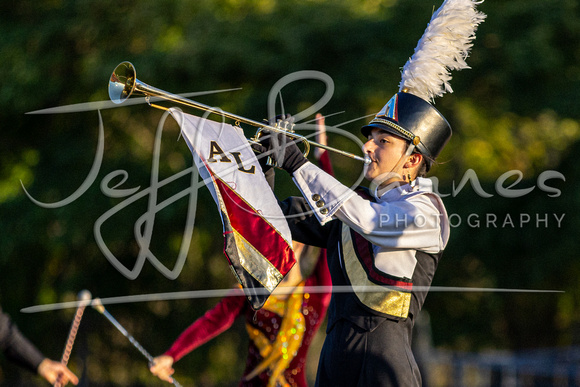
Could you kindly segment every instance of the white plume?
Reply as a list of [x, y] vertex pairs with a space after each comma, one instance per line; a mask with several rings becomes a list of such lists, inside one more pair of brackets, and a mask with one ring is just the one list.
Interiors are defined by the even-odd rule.
[[400, 91], [407, 89], [411, 93], [431, 103], [435, 97], [440, 97], [446, 92], [453, 92], [449, 82], [452, 78], [450, 71], [469, 68], [465, 60], [469, 55], [477, 26], [484, 21], [486, 15], [474, 8], [484, 1], [466, 0], [445, 0], [441, 6], [433, 15], [411, 58], [406, 63], [402, 72], [402, 79], [399, 85]]

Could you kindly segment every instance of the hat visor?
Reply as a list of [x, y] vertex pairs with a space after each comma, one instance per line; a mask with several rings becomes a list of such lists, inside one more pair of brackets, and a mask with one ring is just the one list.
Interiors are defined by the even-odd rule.
[[370, 123], [362, 127], [361, 130], [362, 135], [367, 139], [373, 129], [379, 129], [387, 132], [394, 135], [402, 138], [408, 141], [413, 140], [403, 133], [394, 126], [392, 126], [385, 124], [376, 122], [374, 123]]

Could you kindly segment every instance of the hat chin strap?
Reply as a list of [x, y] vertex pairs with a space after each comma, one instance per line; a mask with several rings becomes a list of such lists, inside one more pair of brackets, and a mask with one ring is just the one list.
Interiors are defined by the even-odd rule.
[[383, 187], [382, 188], [382, 184], [389, 180], [393, 178], [398, 178], [403, 180], [400, 174], [394, 171], [399, 170], [404, 164], [408, 156], [410, 156], [414, 150], [416, 146], [411, 142], [407, 148], [405, 152], [400, 158], [396, 165], [390, 170], [392, 171], [380, 175], [371, 181], [369, 188], [375, 197], [380, 197], [379, 190], [381, 194], [394, 187], [398, 182], [394, 182], [390, 183]]

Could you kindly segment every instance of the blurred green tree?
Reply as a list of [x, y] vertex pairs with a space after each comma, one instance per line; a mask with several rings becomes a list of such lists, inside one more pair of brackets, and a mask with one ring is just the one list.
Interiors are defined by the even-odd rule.
[[[136, 65], [140, 80], [175, 93], [242, 88], [238, 90], [199, 97], [200, 102], [258, 120], [267, 118], [266, 100], [272, 84], [293, 71], [316, 70], [331, 75], [335, 85], [334, 97], [321, 113], [345, 112], [326, 120], [330, 126], [357, 119], [343, 128], [355, 133], [397, 90], [400, 68], [411, 54], [436, 5], [417, 0], [321, 0], [119, 1], [19, 0], [0, 4], [0, 72], [4, 78], [0, 90], [0, 301], [26, 333], [51, 357], [59, 358], [74, 311], [66, 310], [33, 314], [18, 314], [21, 307], [74, 300], [78, 291], [85, 288], [100, 297], [225, 288], [235, 283], [222, 253], [221, 224], [216, 210], [207, 191], [199, 190], [195, 227], [186, 263], [177, 280], [167, 279], [147, 262], [136, 280], [126, 279], [104, 256], [93, 236], [94, 222], [123, 199], [105, 196], [99, 184], [113, 171], [126, 170], [128, 178], [118, 189], [145, 188], [149, 185], [155, 129], [163, 113], [143, 105], [102, 110], [105, 139], [104, 158], [95, 182], [73, 204], [53, 209], [35, 206], [25, 194], [23, 187], [40, 202], [53, 203], [71, 196], [89, 174], [97, 146], [99, 117], [96, 111], [51, 115], [31, 115], [26, 112], [63, 105], [107, 100], [106, 82], [114, 66], [127, 59]], [[479, 8], [489, 16], [478, 32], [469, 63], [473, 69], [454, 74], [454, 92], [435, 102], [452, 124], [455, 134], [434, 172], [439, 178], [441, 192], [449, 194], [468, 169], [473, 169], [492, 198], [484, 199], [468, 188], [446, 198], [450, 213], [461, 215], [462, 224], [453, 228], [452, 240], [439, 269], [435, 285], [566, 290], [565, 296], [485, 293], [432, 293], [425, 304], [433, 319], [436, 344], [456, 349], [519, 348], [531, 342], [541, 346], [577, 344], [578, 298], [575, 227], [577, 210], [575, 152], [580, 134], [577, 103], [580, 78], [580, 7], [574, 0], [535, 1], [514, 0], [509, 2], [484, 2]], [[72, 368], [86, 376], [92, 385], [154, 385], [143, 358], [105, 321], [89, 312], [82, 324]], [[109, 309], [152, 354], [162, 353], [182, 329], [217, 301], [213, 298], [114, 305]], [[235, 385], [242, 369], [245, 341], [242, 323], [228, 333], [180, 361], [176, 373], [186, 385]], [[132, 226], [148, 207], [144, 198], [111, 218], [102, 228], [106, 244], [121, 262], [131, 268], [139, 252]], [[157, 214], [151, 250], [170, 268], [179, 254], [188, 206], [185, 198]], [[548, 169], [561, 170], [567, 182], [552, 181], [563, 193], [555, 199], [538, 189], [521, 198], [503, 198], [495, 192], [494, 182], [505, 172], [519, 169], [525, 178], [517, 187], [537, 186], [537, 175]], [[167, 123], [162, 140], [160, 178], [171, 177], [193, 163], [174, 123]], [[496, 214], [500, 226], [506, 215], [565, 214], [561, 227], [472, 227], [467, 224], [468, 215]], [[300, 111], [321, 97], [323, 90], [316, 82], [302, 82], [282, 90], [286, 112]], [[360, 164], [333, 156], [337, 176], [346, 183], [357, 180]], [[2, 364], [1, 382], [32, 385], [38, 381]], [[160, 191], [160, 201], [190, 186], [189, 178], [182, 178]], [[357, 152], [355, 145], [343, 138], [330, 138], [330, 146]], [[291, 183], [280, 176], [279, 192], [292, 190]], [[540, 329], [528, 322], [540, 317], [544, 322]]]

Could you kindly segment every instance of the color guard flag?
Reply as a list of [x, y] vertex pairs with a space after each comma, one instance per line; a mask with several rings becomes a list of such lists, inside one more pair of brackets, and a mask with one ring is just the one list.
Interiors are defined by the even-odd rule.
[[242, 131], [234, 126], [186, 114], [177, 109], [171, 109], [171, 113], [178, 123], [195, 160], [198, 169], [213, 197], [219, 209], [224, 231], [224, 252], [235, 276], [241, 285], [253, 309], [260, 309], [271, 293], [295, 263], [289, 227], [273, 193], [267, 182], [256, 157]]

